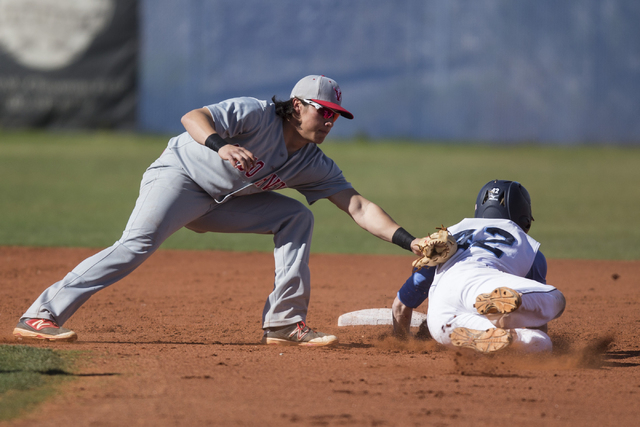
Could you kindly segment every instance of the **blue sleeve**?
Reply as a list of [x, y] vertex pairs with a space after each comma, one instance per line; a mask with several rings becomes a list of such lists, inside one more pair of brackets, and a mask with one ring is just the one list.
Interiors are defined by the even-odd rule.
[[423, 267], [423, 268], [413, 273], [406, 281], [397, 294], [399, 300], [406, 306], [410, 308], [416, 308], [422, 304], [428, 297], [429, 290], [434, 278], [436, 267]]
[[530, 270], [525, 277], [536, 281], [543, 284], [546, 284], [547, 266], [546, 259], [542, 252], [538, 251], [535, 258], [532, 266]]

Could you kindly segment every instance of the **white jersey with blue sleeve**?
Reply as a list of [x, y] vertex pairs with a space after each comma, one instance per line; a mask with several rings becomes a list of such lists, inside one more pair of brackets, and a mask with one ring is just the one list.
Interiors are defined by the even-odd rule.
[[487, 267], [525, 278], [531, 268], [540, 245], [537, 241], [524, 232], [520, 227], [511, 220], [499, 219], [468, 218], [455, 225], [448, 228], [458, 244], [458, 249], [452, 257], [438, 268], [437, 274], [441, 274], [454, 265], [469, 262], [481, 263]]
[[[440, 344], [451, 345], [450, 333], [458, 327], [481, 331], [497, 327], [516, 330], [517, 340], [524, 340], [528, 333], [525, 329], [542, 327], [561, 314], [564, 307], [564, 299], [555, 287], [546, 284], [546, 260], [539, 250], [540, 244], [511, 220], [487, 218], [468, 218], [448, 228], [457, 242], [458, 248], [455, 254], [445, 263], [437, 267], [429, 292], [429, 303], [427, 317], [430, 333]], [[518, 310], [508, 314], [480, 314], [475, 307], [476, 299], [479, 295], [488, 294], [500, 287], [506, 287], [520, 294], [522, 302]], [[540, 337], [540, 348], [547, 348], [550, 342], [548, 337], [543, 332], [535, 331]]]
[[458, 250], [454, 256], [440, 267], [425, 267], [413, 273], [405, 282], [397, 294], [400, 301], [409, 308], [417, 308], [428, 298], [429, 290], [434, 280], [437, 270], [440, 275], [457, 263], [478, 263], [477, 266], [491, 268], [530, 279], [542, 284], [546, 284], [547, 263], [545, 257], [539, 250], [540, 244], [521, 230], [516, 224], [508, 220], [496, 219], [468, 219], [448, 228], [456, 238], [458, 245]]

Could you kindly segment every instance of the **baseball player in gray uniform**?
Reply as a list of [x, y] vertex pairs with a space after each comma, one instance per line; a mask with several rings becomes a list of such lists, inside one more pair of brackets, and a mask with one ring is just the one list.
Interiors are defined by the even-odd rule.
[[532, 220], [530, 195], [519, 182], [495, 180], [486, 184], [480, 191], [476, 202], [474, 218], [468, 218], [448, 228], [457, 242], [458, 249], [450, 259], [436, 267], [425, 267], [413, 273], [397, 294], [392, 306], [395, 333], [400, 336], [408, 336], [412, 311], [428, 298], [427, 324], [430, 334], [437, 342], [450, 347], [467, 347], [486, 354], [509, 347], [527, 352], [551, 351], [552, 343], [547, 333], [547, 323], [561, 315], [565, 307], [565, 299], [560, 291], [546, 283], [547, 266], [545, 257], [539, 250], [540, 244], [528, 235]]
[[273, 290], [266, 301], [263, 312], [263, 344], [322, 346], [338, 343], [337, 337], [312, 330], [305, 324], [310, 294], [309, 254], [314, 220], [311, 211], [301, 203], [272, 190], [292, 188], [303, 194], [309, 205], [325, 197], [348, 214], [360, 227], [378, 237], [418, 254], [418, 240], [398, 225], [378, 206], [360, 195], [344, 177], [338, 166], [318, 148], [330, 132], [339, 116], [352, 119], [353, 115], [341, 106], [342, 94], [337, 82], [325, 76], [311, 75], [303, 78], [295, 85], [288, 101], [265, 101], [247, 97], [234, 98], [191, 111], [181, 118], [186, 131], [170, 140], [165, 151], [144, 173], [138, 199], [121, 238], [112, 246], [83, 261], [60, 281], [47, 288], [25, 312], [13, 332], [17, 338], [69, 341], [77, 339], [76, 333], [62, 326], [94, 293], [122, 279], [138, 267], [172, 234], [183, 227], [201, 233], [208, 232], [272, 234], [274, 239], [275, 277]]

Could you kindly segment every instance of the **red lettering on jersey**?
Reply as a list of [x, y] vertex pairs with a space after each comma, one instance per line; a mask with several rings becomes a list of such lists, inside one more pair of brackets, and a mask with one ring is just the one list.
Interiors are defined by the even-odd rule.
[[[268, 180], [265, 185], [261, 187], [263, 191], [275, 190], [280, 189], [286, 187], [286, 183], [281, 180], [276, 174], [272, 174], [268, 179]], [[264, 182], [264, 180], [261, 181]]]
[[264, 183], [268, 178], [269, 177], [267, 177], [253, 183], [256, 187], [261, 188]]
[[264, 167], [265, 163], [262, 161], [258, 161], [250, 170], [245, 173], [245, 176], [250, 178], [251, 177], [253, 176]]

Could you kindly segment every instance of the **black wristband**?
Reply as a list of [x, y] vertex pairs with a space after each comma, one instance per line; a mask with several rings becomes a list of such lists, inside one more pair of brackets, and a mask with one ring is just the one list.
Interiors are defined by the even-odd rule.
[[205, 146], [216, 152], [218, 152], [220, 148], [221, 148], [229, 143], [225, 141], [225, 140], [216, 133], [212, 133], [214, 134], [209, 135], [205, 141]]
[[392, 243], [393, 243], [409, 251], [412, 251], [411, 246], [412, 241], [416, 238], [409, 233], [403, 228], [401, 227], [396, 230], [392, 238]]

